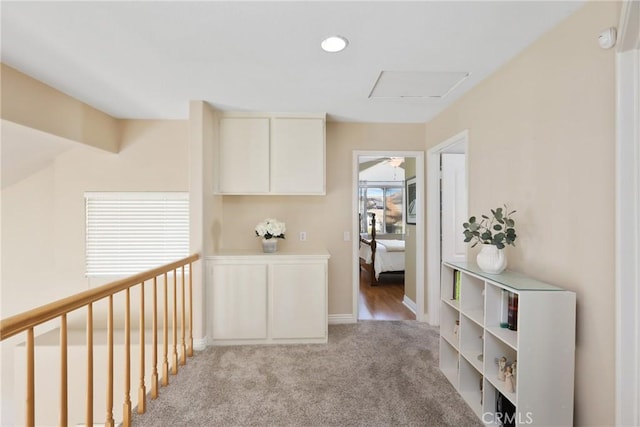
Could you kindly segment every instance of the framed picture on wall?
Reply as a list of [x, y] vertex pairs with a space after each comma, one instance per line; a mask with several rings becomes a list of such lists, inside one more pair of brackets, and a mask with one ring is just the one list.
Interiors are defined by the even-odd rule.
[[417, 211], [416, 194], [416, 176], [406, 179], [406, 224], [416, 224]]

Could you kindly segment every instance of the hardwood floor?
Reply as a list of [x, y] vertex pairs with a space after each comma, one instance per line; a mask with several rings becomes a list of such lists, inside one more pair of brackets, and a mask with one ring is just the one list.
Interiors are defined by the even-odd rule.
[[358, 317], [361, 320], [415, 320], [415, 314], [410, 311], [402, 302], [404, 294], [404, 286], [402, 277], [397, 275], [381, 276], [380, 283], [376, 286], [370, 286], [367, 273], [360, 271], [360, 288], [358, 304], [359, 304]]

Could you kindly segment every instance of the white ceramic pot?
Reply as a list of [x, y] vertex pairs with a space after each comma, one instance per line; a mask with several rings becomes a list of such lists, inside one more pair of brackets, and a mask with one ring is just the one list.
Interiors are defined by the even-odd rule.
[[489, 244], [483, 244], [480, 252], [477, 256], [477, 263], [479, 268], [483, 271], [489, 274], [499, 274], [507, 267], [507, 260], [503, 249], [498, 249], [495, 245]]
[[266, 253], [273, 253], [277, 251], [277, 239], [273, 238], [271, 239], [264, 239], [262, 240], [263, 252]]

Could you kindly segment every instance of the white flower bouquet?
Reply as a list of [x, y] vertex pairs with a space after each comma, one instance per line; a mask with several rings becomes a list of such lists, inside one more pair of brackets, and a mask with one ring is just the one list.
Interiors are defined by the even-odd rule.
[[276, 219], [267, 218], [262, 222], [258, 223], [255, 228], [256, 236], [261, 237], [265, 239], [279, 238], [284, 239], [285, 237], [286, 228], [285, 223], [281, 222]]

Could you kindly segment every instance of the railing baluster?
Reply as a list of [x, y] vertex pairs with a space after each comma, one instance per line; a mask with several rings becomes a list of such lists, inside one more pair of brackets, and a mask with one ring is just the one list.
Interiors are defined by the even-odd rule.
[[162, 385], [166, 387], [169, 383], [169, 376], [168, 353], [168, 277], [166, 271], [164, 274], [164, 301], [163, 324], [163, 372]]
[[181, 268], [181, 308], [181, 345], [180, 364], [185, 366], [186, 362], [186, 355], [185, 332], [186, 325], [185, 316], [185, 271], [184, 264]]
[[124, 391], [125, 391], [123, 407], [123, 426], [126, 427], [130, 426], [131, 420], [131, 407], [130, 390], [131, 386], [130, 381], [130, 287], [125, 290], [125, 333], [125, 342], [124, 344], [125, 352], [124, 371], [125, 369], [124, 386]]
[[189, 263], [189, 337], [188, 356], [193, 356], [193, 295], [192, 278], [193, 274], [192, 263]]
[[139, 343], [140, 365], [140, 375], [139, 392], [137, 410], [138, 414], [143, 414], [146, 410], [146, 388], [144, 379], [145, 373], [145, 336], [144, 301], [145, 295], [144, 288], [145, 284], [144, 282], [140, 284], [140, 300], [139, 323]]
[[[151, 375], [151, 398], [158, 398], [159, 376], [158, 297], [158, 278], [164, 276], [163, 338], [162, 385], [168, 385], [170, 374], [177, 374], [180, 364], [186, 364], [186, 359], [193, 355], [193, 283], [190, 269], [188, 285], [186, 279], [186, 264], [192, 270], [192, 263], [201, 258], [198, 253], [172, 263], [67, 297], [19, 314], [0, 320], [0, 342], [21, 333], [26, 333], [26, 353], [25, 426], [35, 426], [35, 327], [60, 317], [59, 410], [59, 425], [67, 425], [74, 415], [69, 413], [69, 345], [68, 316], [70, 312], [86, 307], [86, 366], [85, 425], [93, 425], [95, 412], [94, 403], [95, 394], [94, 303], [104, 300], [108, 300], [107, 323], [106, 410], [104, 426], [114, 427], [114, 336], [114, 295], [122, 291], [126, 291], [125, 332], [124, 340], [125, 352], [125, 396], [123, 406], [122, 425], [129, 426], [131, 422], [131, 287], [141, 285], [140, 295], [139, 340], [140, 372], [138, 413], [144, 413], [146, 409], [146, 386], [145, 382], [146, 350], [145, 284], [153, 278], [153, 329], [153, 365]], [[169, 289], [169, 276], [173, 272], [173, 293]], [[181, 269], [181, 288], [178, 290], [178, 269]], [[173, 297], [171, 320], [169, 310], [169, 297]], [[169, 345], [173, 345], [171, 351], [172, 366], [169, 365]], [[178, 342], [178, 315], [180, 315], [180, 338]], [[169, 341], [169, 327], [172, 328], [172, 344]]]
[[114, 427], [113, 408], [113, 383], [114, 385], [113, 376], [114, 348], [113, 341], [114, 334], [113, 325], [113, 295], [110, 295], [108, 299], [108, 309], [107, 332], [107, 355], [108, 359], [107, 364], [107, 393], [106, 397], [107, 399], [106, 408], [107, 414], [105, 424], [106, 427]]
[[93, 304], [89, 303], [87, 306], [86, 334], [87, 348], [87, 379], [86, 402], [86, 420], [85, 424], [88, 426], [93, 426], [93, 350]]
[[157, 277], [153, 277], [153, 299], [152, 322], [152, 336], [153, 358], [153, 363], [151, 381], [151, 398], [156, 399], [158, 395], [158, 373], [157, 364], [158, 364], [157, 339]]
[[68, 425], [68, 406], [67, 402], [68, 398], [67, 367], [67, 314], [61, 315], [60, 332], [60, 414], [59, 416], [60, 426], [64, 427]]
[[177, 343], [177, 269], [173, 269], [173, 302], [172, 325], [173, 348], [172, 357], [172, 368], [171, 373], [175, 375], [178, 373], [178, 366]]
[[26, 413], [25, 422], [26, 426], [31, 427], [35, 426], [35, 380], [34, 363], [35, 359], [34, 348], [34, 329], [30, 327], [27, 331], [26, 353], [27, 351], [27, 370], [26, 393]]

